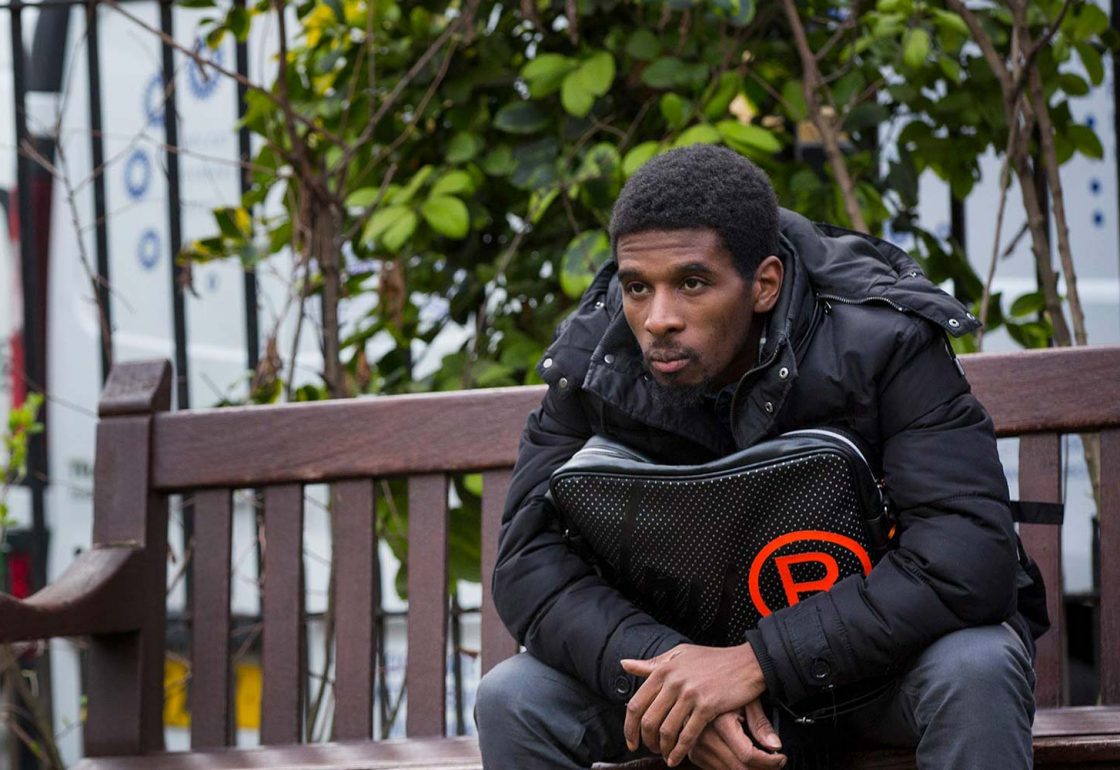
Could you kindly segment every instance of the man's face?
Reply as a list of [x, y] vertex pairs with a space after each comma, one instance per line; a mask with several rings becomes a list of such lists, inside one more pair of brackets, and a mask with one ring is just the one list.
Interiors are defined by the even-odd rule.
[[648, 231], [622, 236], [616, 246], [625, 317], [641, 348], [645, 365], [657, 384], [674, 391], [697, 393], [735, 381], [748, 369], [757, 353], [758, 335], [752, 328], [756, 301], [753, 283], [740, 274], [717, 232], [707, 229]]

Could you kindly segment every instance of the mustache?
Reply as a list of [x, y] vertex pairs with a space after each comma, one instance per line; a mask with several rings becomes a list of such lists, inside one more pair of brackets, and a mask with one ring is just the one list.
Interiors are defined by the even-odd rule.
[[643, 357], [647, 365], [652, 361], [671, 361], [675, 360], [686, 359], [694, 361], [699, 359], [699, 353], [694, 349], [683, 346], [677, 346], [670, 343], [662, 343], [654, 342], [649, 349], [643, 351]]

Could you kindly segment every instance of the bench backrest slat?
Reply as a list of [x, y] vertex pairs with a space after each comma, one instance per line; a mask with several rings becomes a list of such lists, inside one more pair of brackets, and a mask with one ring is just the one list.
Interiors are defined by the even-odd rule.
[[335, 633], [336, 653], [334, 738], [340, 740], [372, 738], [373, 695], [376, 652], [376, 618], [380, 608], [378, 592], [379, 575], [375, 574], [377, 540], [375, 532], [376, 512], [374, 486], [372, 480], [351, 480], [334, 484], [332, 499], [332, 538], [335, 557]]
[[406, 681], [408, 700], [406, 730], [408, 737], [443, 736], [445, 731], [448, 594], [447, 536], [448, 532], [448, 480], [443, 473], [411, 476], [408, 483], [409, 523], [408, 622]]
[[[1064, 682], [1063, 662], [1064, 654], [1064, 621], [1062, 614], [1061, 529], [1055, 526], [1031, 524], [1020, 524], [1020, 531], [1024, 546], [1041, 570], [1047, 589], [1047, 608], [1052, 626], [1051, 630], [1038, 641], [1036, 668], [1037, 679], [1036, 700], [1040, 707], [1055, 707], [1063, 704]], [[1021, 500], [1036, 502], [1062, 502], [1061, 437], [1055, 433], [1025, 435], [1020, 439], [1019, 454], [1019, 496]]]
[[304, 689], [304, 678], [302, 666], [303, 613], [303, 490], [299, 483], [266, 487], [264, 493], [264, 544], [262, 669], [263, 680], [260, 740], [263, 745], [299, 742]]
[[1100, 539], [1100, 648], [1102, 652], [1100, 661], [1101, 699], [1103, 704], [1120, 704], [1120, 428], [1102, 431], [1100, 443], [1101, 491], [1101, 509], [1099, 513]]
[[209, 485], [239, 488], [294, 482], [313, 483], [345, 478], [379, 478], [423, 473], [473, 471], [511, 466], [516, 458], [518, 440], [526, 417], [543, 398], [544, 386], [537, 387], [379, 397], [268, 406], [236, 407], [164, 414], [154, 421], [159, 450], [153, 462], [153, 486], [166, 492]]
[[194, 494], [194, 545], [191, 558], [193, 571], [190, 698], [191, 706], [191, 748], [210, 748], [230, 745], [232, 735], [230, 665], [230, 590], [232, 523], [232, 495], [229, 489], [200, 490]]
[[497, 613], [491, 598], [491, 577], [496, 564], [501, 520], [511, 475], [510, 470], [489, 471], [483, 475], [481, 561], [482, 589], [481, 632], [481, 674], [485, 674], [499, 662], [517, 653], [518, 645], [505, 627]]

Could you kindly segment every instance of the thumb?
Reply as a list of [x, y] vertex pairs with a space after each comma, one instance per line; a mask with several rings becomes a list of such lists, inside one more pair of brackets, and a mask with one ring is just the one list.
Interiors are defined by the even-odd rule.
[[745, 706], [745, 712], [748, 730], [753, 737], [767, 749], [776, 751], [781, 749], [781, 742], [777, 734], [763, 710], [760, 701], [754, 700]]

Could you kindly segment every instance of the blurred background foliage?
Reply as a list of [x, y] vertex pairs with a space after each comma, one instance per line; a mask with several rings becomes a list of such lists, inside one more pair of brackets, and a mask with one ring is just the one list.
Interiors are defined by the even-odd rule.
[[[323, 337], [323, 382], [293, 389], [290, 366], [272, 338], [252, 385], [253, 402], [514, 385], [539, 382], [533, 368], [557, 325], [610, 254], [606, 231], [612, 203], [626, 179], [658, 152], [700, 142], [727, 145], [767, 170], [783, 204], [816, 220], [853, 224], [813, 119], [823, 117], [836, 128], [863, 221], [871, 232], [911, 232], [922, 268], [977, 312], [984, 285], [957, 243], [923, 230], [916, 219], [920, 174], [931, 169], [963, 201], [979, 179], [981, 155], [1006, 153], [1008, 124], [1001, 87], [961, 17], [942, 0], [804, 1], [795, 6], [821, 76], [818, 115], [812, 117], [803, 84], [804, 63], [782, 4], [737, 0], [476, 0], [316, 0], [295, 4], [266, 0], [226, 11], [209, 0], [187, 0], [184, 5], [215, 8], [202, 31], [213, 46], [229, 34], [245, 40], [254, 23], [298, 24], [279, 57], [276, 80], [249, 90], [246, 123], [261, 143], [252, 163], [253, 187], [236, 206], [215, 210], [215, 235], [189, 244], [181, 259], [190, 262], [235, 258], [250, 266], [284, 252], [296, 255], [299, 296]], [[1033, 56], [1050, 108], [1059, 163], [1076, 154], [1101, 158], [1102, 144], [1090, 126], [1075, 123], [1068, 102], [1104, 80], [1103, 55], [1117, 43], [1105, 13], [1092, 2], [1026, 2], [1025, 21], [1039, 45]], [[987, 327], [1005, 326], [1024, 347], [1045, 346], [1052, 336], [1040, 291], [1020, 297], [992, 297]], [[476, 556], [479, 480], [457, 479], [454, 552]], [[968, 3], [1002, 55], [1011, 56], [1015, 24], [1010, 4]], [[401, 508], [382, 501], [383, 534], [405, 556]], [[478, 580], [477, 560], [452, 556], [455, 575]]]

